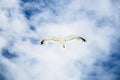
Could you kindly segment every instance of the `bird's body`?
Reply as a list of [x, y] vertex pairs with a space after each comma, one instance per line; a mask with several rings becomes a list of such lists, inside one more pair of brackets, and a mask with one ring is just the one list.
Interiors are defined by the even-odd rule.
[[41, 45], [46, 44], [49, 42], [53, 41], [60, 42], [62, 45], [64, 49], [65, 47], [65, 43], [68, 41], [70, 41], [74, 39], [84, 41], [82, 42], [86, 42], [87, 41], [83, 38], [79, 36], [75, 35], [71, 35], [64, 37], [60, 36], [56, 37], [55, 36], [51, 36], [42, 40], [41, 43]]

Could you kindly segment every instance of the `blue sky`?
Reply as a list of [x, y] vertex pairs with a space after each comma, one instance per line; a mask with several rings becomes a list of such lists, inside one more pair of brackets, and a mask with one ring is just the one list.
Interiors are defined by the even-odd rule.
[[[120, 37], [119, 33], [120, 25], [120, 0], [58, 0], [1, 0], [0, 3], [0, 80], [119, 80], [120, 78], [120, 63], [119, 65], [120, 59]], [[72, 41], [66, 44], [66, 48], [64, 49], [58, 44], [50, 43], [47, 45], [40, 46], [40, 42], [41, 40], [51, 35], [56, 36], [61, 35], [66, 36], [71, 34], [75, 34], [79, 35], [83, 37], [87, 40], [87, 43], [82, 43], [78, 41]]]

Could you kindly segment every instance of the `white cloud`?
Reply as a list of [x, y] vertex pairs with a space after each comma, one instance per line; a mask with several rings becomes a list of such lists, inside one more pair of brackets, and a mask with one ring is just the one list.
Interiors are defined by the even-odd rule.
[[[2, 48], [7, 47], [7, 43], [11, 42], [9, 41], [14, 41], [12, 46], [8, 47], [14, 52], [18, 55], [18, 57], [14, 59], [11, 60], [7, 59], [1, 55], [0, 54], [1, 59], [1, 63], [7, 66], [8, 76], [5, 76], [9, 78], [9, 74], [11, 74], [11, 79], [14, 80], [84, 80], [84, 76], [88, 77], [87, 76], [87, 72], [88, 74], [94, 67], [94, 65], [98, 59], [104, 59], [108, 57], [111, 53], [110, 52], [112, 39], [111, 38], [115, 36], [117, 32], [118, 33], [116, 28], [109, 26], [109, 24], [105, 25], [102, 27], [97, 27], [96, 24], [96, 20], [101, 17], [104, 16], [108, 17], [113, 14], [110, 1], [106, 0], [102, 0], [94, 1], [95, 0], [87, 1], [89, 0], [84, 1], [82, 0], [72, 1], [66, 4], [61, 3], [63, 4], [62, 5], [66, 6], [58, 11], [59, 12], [58, 16], [56, 16], [50, 12], [52, 11], [48, 9], [36, 14], [32, 16], [30, 20], [27, 20], [23, 14], [22, 15], [21, 9], [19, 5], [19, 2], [15, 0], [9, 1], [5, 0], [7, 1], [2, 1], [0, 10], [1, 11], [0, 16], [0, 25], [2, 37], [0, 37], [0, 48]], [[40, 40], [48, 36], [55, 35], [61, 35], [66, 36], [72, 34], [77, 34], [83, 37], [87, 40], [87, 43], [83, 43], [76, 41], [72, 41], [68, 43], [67, 42], [67, 46], [64, 50], [59, 44], [50, 44], [41, 46], [39, 41], [37, 45], [32, 43], [29, 39], [29, 37], [36, 38]], [[82, 9], [85, 9], [85, 11], [90, 10], [94, 10], [97, 15], [94, 19], [90, 20], [89, 17], [81, 13], [87, 13], [83, 11], [83, 12], [79, 11]], [[29, 24], [32, 25], [36, 26], [36, 32], [33, 32], [29, 30]], [[78, 69], [76, 65], [75, 65], [76, 61], [80, 61], [80, 65]], [[16, 8], [11, 10], [8, 12], [7, 8]], [[89, 66], [84, 72], [83, 68]], [[104, 71], [100, 71], [100, 73], [104, 74]], [[26, 40], [24, 42], [23, 39], [25, 36]], [[10, 18], [7, 14], [11, 14]], [[10, 4], [8, 5], [3, 5], [5, 4]], [[108, 80], [112, 80], [112, 77], [111, 79]]]

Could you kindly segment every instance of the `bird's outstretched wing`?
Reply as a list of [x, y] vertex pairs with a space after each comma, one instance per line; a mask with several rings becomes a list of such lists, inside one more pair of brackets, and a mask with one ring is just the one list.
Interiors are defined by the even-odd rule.
[[41, 41], [41, 45], [44, 44], [46, 44], [51, 41], [59, 41], [59, 38], [54, 36], [49, 36], [51, 37], [46, 38]]
[[70, 35], [66, 37], [65, 36], [65, 41], [69, 41], [75, 39], [80, 40], [84, 42], [85, 42], [87, 41], [83, 38], [77, 35]]

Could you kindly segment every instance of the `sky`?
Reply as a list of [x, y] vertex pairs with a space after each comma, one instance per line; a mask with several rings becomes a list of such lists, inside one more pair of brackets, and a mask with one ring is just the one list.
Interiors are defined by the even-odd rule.
[[[120, 45], [120, 34], [119, 36], [120, 30], [120, 0], [0, 0], [0, 80], [120, 80], [120, 49], [119, 51]], [[68, 42], [65, 49], [59, 44], [54, 43], [50, 43], [46, 45], [40, 45], [40, 41], [45, 38], [49, 36], [56, 36], [61, 35], [64, 37], [72, 34], [79, 35], [87, 40], [86, 44], [76, 40]]]

